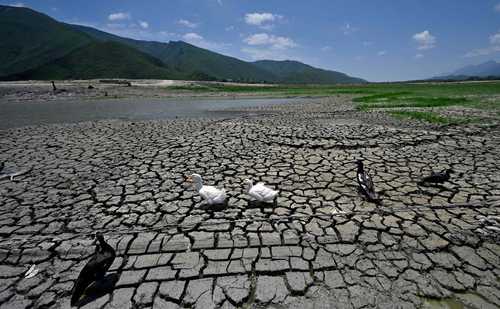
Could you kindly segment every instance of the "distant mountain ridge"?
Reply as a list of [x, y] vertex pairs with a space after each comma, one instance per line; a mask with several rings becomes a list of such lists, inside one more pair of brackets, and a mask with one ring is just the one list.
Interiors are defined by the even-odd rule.
[[310, 83], [319, 84], [324, 84], [335, 83], [335, 81], [344, 81], [347, 83], [362, 83], [367, 82], [361, 79], [351, 77], [343, 73], [319, 69], [297, 61], [286, 60], [282, 61], [263, 60], [254, 62], [255, 65], [276, 75], [278, 82], [300, 83], [304, 80], [308, 80]]
[[218, 79], [242, 81], [259, 81], [291, 83], [365, 83], [365, 80], [351, 77], [343, 73], [315, 68], [311, 66], [295, 61], [286, 60], [282, 61], [263, 60], [250, 63], [231, 57], [218, 54], [181, 41], [165, 43], [136, 40], [120, 37], [89, 27], [77, 25], [68, 25], [75, 29], [84, 32], [96, 39], [104, 41], [113, 41], [122, 43], [138, 49], [155, 57], [180, 71], [194, 72], [198, 71]]
[[443, 74], [439, 76], [431, 78], [434, 79], [448, 79], [452, 80], [454, 79], [458, 80], [465, 79], [472, 77], [484, 78], [497, 76], [500, 77], [500, 63], [493, 60], [492, 60], [476, 65], [469, 65], [458, 69], [450, 73]]
[[266, 60], [254, 62], [248, 62], [213, 52], [181, 41], [164, 43], [130, 39], [121, 37], [89, 27], [58, 22], [48, 16], [30, 9], [0, 5], [0, 70], [0, 79], [5, 80], [30, 79], [75, 79], [98, 78], [132, 78], [224, 80], [248, 82], [289, 83], [317, 83], [322, 84], [345, 83], [365, 83], [363, 79], [355, 78], [339, 72], [319, 69], [296, 61], [276, 61]]
[[78, 30], [87, 34], [93, 38], [100, 41], [109, 41], [121, 43], [137, 49], [154, 57], [160, 60], [164, 63], [175, 68], [179, 71], [192, 73], [197, 72], [201, 72], [213, 79], [248, 80], [259, 81], [257, 80], [272, 81], [276, 77], [271, 73], [258, 68], [251, 64], [238, 59], [218, 54], [192, 45], [181, 41], [165, 43], [130, 39], [121, 37], [92, 28], [78, 25], [68, 25], [74, 29]]

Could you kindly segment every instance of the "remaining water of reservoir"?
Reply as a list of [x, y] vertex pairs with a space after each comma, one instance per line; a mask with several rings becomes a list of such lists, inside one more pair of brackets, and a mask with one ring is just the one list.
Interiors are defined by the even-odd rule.
[[4, 129], [23, 126], [56, 123], [73, 123], [77, 122], [110, 119], [144, 120], [151, 119], [166, 119], [180, 117], [225, 117], [236, 114], [227, 109], [251, 107], [262, 107], [279, 104], [284, 104], [303, 101], [304, 99], [200, 99], [189, 99], [185, 98], [177, 99], [170, 98], [164, 99], [140, 99], [122, 99], [88, 100], [51, 101], [43, 102], [8, 102], [0, 103], [0, 129]]

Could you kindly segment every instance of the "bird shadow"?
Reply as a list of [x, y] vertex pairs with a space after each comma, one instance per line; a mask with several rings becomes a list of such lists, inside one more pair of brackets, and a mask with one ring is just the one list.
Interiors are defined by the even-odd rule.
[[207, 211], [221, 211], [225, 210], [228, 206], [227, 200], [226, 202], [217, 204], [203, 204], [199, 206], [199, 209]]
[[419, 183], [418, 185], [420, 188], [420, 191], [424, 191], [421, 188], [432, 188], [437, 189], [441, 191], [445, 191], [452, 192], [459, 191], [453, 188], [449, 188], [441, 184], [427, 183]]
[[117, 273], [113, 273], [107, 275], [102, 279], [95, 282], [86, 289], [85, 293], [85, 297], [80, 300], [77, 305], [80, 307], [84, 306], [89, 303], [94, 301], [99, 298], [113, 291], [116, 284], [118, 280], [118, 276]]
[[249, 201], [248, 202], [248, 208], [273, 208], [277, 206], [276, 202], [265, 202], [253, 200]]

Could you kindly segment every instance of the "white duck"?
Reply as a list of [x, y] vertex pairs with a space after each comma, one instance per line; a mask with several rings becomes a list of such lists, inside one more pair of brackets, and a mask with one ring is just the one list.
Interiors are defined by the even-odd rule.
[[193, 174], [187, 178], [187, 181], [192, 183], [199, 194], [206, 202], [209, 205], [223, 204], [226, 200], [226, 193], [224, 189], [219, 189], [213, 186], [203, 185], [202, 177], [198, 174]]
[[247, 179], [244, 180], [245, 188], [246, 190], [249, 195], [255, 199], [260, 202], [270, 203], [272, 202], [276, 203], [276, 198], [278, 194], [278, 191], [276, 191], [264, 185], [264, 183], [258, 183], [254, 185], [253, 184], [251, 180]]

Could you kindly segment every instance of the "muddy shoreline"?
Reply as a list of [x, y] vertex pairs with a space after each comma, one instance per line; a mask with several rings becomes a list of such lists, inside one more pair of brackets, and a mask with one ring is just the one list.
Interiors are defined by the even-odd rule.
[[[213, 82], [202, 82], [167, 80], [114, 80], [111, 82], [108, 80], [78, 80], [76, 81], [55, 81], [57, 90], [53, 91], [52, 85], [50, 81], [32, 81], [0, 82], [0, 102], [39, 102], [63, 100], [108, 99], [145, 98], [224, 98], [255, 97], [259, 98], [274, 97], [271, 95], [264, 95], [252, 92], [236, 94], [219, 92], [215, 93], [173, 89], [176, 87], [211, 84]], [[252, 84], [251, 86], [268, 87], [272, 85], [264, 85]], [[232, 83], [216, 83], [219, 84], [232, 85]], [[238, 84], [245, 86], [246, 84]]]

